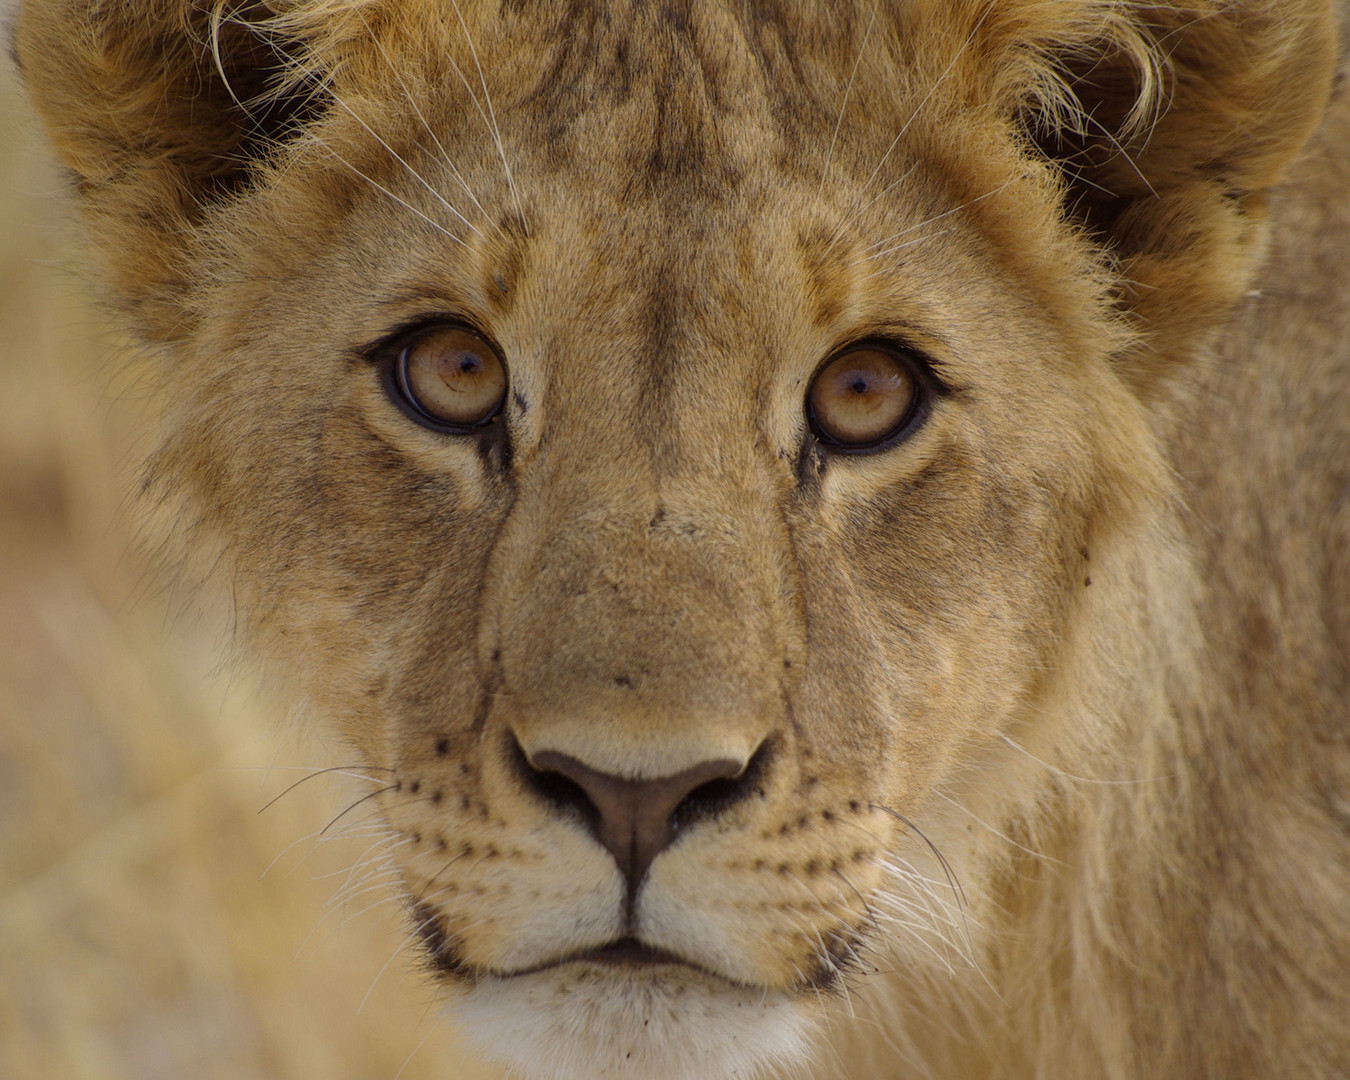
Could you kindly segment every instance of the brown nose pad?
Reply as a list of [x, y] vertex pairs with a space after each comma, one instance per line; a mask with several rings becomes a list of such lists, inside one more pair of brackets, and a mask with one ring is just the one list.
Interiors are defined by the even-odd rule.
[[675, 840], [682, 820], [717, 813], [746, 794], [748, 769], [740, 762], [728, 759], [709, 760], [670, 776], [647, 780], [633, 780], [597, 771], [574, 758], [556, 751], [541, 751], [524, 763], [534, 787], [555, 802], [572, 804], [582, 811], [599, 842], [610, 852], [627, 881], [630, 904], [653, 859]]

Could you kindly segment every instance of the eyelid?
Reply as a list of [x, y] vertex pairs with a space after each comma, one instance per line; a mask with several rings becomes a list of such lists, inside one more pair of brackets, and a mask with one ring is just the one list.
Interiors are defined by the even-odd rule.
[[441, 327], [460, 327], [482, 337], [500, 356], [504, 355], [493, 336], [484, 330], [477, 320], [457, 312], [429, 311], [403, 319], [375, 339], [354, 347], [351, 351], [352, 356], [366, 362], [376, 362], [389, 354], [401, 351], [412, 338]]

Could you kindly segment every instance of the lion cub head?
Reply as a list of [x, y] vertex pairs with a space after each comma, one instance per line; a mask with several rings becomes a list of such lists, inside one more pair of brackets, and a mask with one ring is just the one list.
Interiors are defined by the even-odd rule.
[[190, 0], [44, 0], [23, 13], [17, 39], [25, 75], [78, 184], [114, 299], [149, 340], [163, 344], [169, 414], [149, 482], [178, 509], [187, 541], [218, 553], [253, 641], [349, 739], [372, 776], [414, 926], [439, 980], [481, 1036], [531, 1076], [727, 1077], [802, 1052], [807, 1022], [847, 981], [885, 965], [916, 985], [980, 953], [1011, 834], [1033, 831], [1054, 766], [1110, 777], [1135, 720], [1160, 707], [1187, 571], [1171, 542], [1170, 481], [1157, 450], [1169, 378], [1240, 290], [1260, 241], [1260, 196], [1308, 131], [1322, 83], [1320, 9], [1267, 16], [1224, 3], [1200, 14], [1099, 2], [857, 4], [492, 4], [389, 0], [199, 6]]

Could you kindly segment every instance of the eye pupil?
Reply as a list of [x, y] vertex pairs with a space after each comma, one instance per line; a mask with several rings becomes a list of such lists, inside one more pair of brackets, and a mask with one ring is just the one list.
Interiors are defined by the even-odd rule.
[[914, 365], [903, 350], [874, 346], [860, 346], [842, 352], [826, 363], [812, 380], [807, 397], [807, 412], [812, 428], [824, 443], [846, 451], [878, 448], [904, 429], [915, 413], [920, 391]]

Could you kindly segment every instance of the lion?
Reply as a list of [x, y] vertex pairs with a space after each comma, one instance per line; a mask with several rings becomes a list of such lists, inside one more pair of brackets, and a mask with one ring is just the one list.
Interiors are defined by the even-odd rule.
[[1350, 742], [1350, 94], [1337, 80], [1337, 15], [1324, 0], [852, 0], [495, 2], [473, 0], [28, 0], [16, 22], [15, 55], [79, 199], [105, 296], [160, 354], [167, 407], [144, 485], [204, 568], [229, 582], [240, 636], [306, 708], [343, 735], [370, 782], [360, 808], [379, 821], [426, 967], [447, 1007], [512, 1074], [532, 1080], [608, 1077], [1325, 1078], [1350, 1076]]

